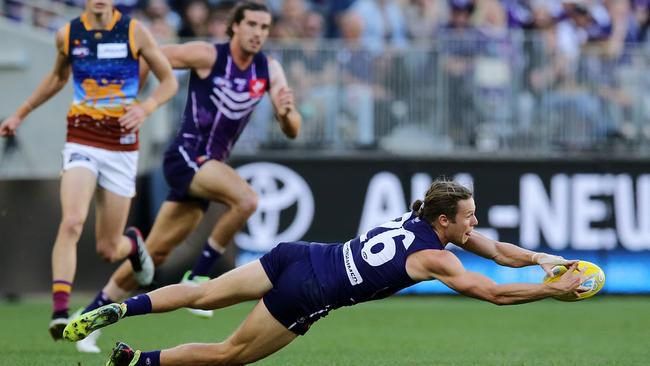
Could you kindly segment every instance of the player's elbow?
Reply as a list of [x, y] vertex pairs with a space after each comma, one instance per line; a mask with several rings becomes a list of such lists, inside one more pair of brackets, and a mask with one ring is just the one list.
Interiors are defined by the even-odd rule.
[[285, 134], [288, 138], [293, 140], [293, 139], [297, 138], [297, 137], [299, 133], [299, 128], [289, 128], [285, 130]]
[[65, 87], [68, 81], [69, 77], [67, 74], [61, 73], [56, 73], [56, 72], [51, 74], [49, 79], [50, 81], [49, 86], [50, 84], [51, 91], [52, 89], [54, 93], [57, 93]]
[[513, 264], [509, 257], [505, 256], [501, 254], [498, 254], [492, 258], [494, 262], [502, 266], [511, 267], [513, 267]]
[[301, 127], [301, 124], [299, 120], [295, 121], [290, 120], [289, 122], [284, 124], [283, 133], [290, 139], [295, 139], [299, 135]]
[[504, 294], [500, 293], [497, 285], [493, 285], [486, 289], [486, 290], [482, 297], [484, 300], [498, 306], [508, 305], [511, 304], [510, 299], [506, 296]]
[[512, 303], [506, 297], [502, 296], [494, 296], [488, 301], [495, 305], [500, 306], [510, 305]]
[[170, 73], [163, 81], [168, 89], [169, 93], [173, 95], [177, 93], [179, 86], [178, 80], [176, 78], [173, 74], [174, 73]]

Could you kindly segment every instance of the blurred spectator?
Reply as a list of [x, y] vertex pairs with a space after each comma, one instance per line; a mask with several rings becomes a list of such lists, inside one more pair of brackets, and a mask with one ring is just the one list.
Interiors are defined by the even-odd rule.
[[28, 10], [21, 0], [4, 0], [4, 13], [7, 18], [14, 21], [24, 21], [27, 17], [27, 12]]
[[137, 10], [142, 7], [142, 0], [113, 0], [113, 4], [116, 9], [122, 13], [131, 16], [133, 12]]
[[363, 23], [363, 28], [362, 39], [368, 50], [376, 54], [383, 52], [385, 46], [395, 47], [399, 48], [407, 45], [406, 29], [402, 10], [395, 0], [357, 0], [350, 9], [359, 15]]
[[639, 27], [639, 41], [643, 42], [647, 40], [647, 33], [650, 26], [650, 0], [631, 0], [632, 4], [631, 5], [632, 16], [634, 17], [636, 23]]
[[85, 5], [86, 0], [54, 0], [54, 2], [57, 2], [62, 3], [69, 6], [73, 6], [81, 8], [83, 8]]
[[[541, 54], [533, 55], [538, 65], [531, 74], [531, 83], [532, 89], [540, 98], [537, 112], [539, 129], [547, 132], [545, 137], [553, 139], [554, 143], [567, 149], [583, 149], [603, 140], [614, 133], [616, 129], [597, 91], [601, 85], [607, 85], [614, 86], [612, 78], [608, 80], [601, 77], [601, 81], [596, 81], [598, 74], [603, 72], [610, 67], [607, 63], [603, 64], [599, 54], [595, 53], [595, 47], [578, 58], [572, 53], [567, 53], [560, 42], [561, 33], [557, 31], [555, 26], [544, 31], [544, 48]], [[558, 31], [563, 24], [559, 23], [557, 27]]]
[[321, 43], [324, 32], [324, 19], [318, 12], [309, 12], [305, 19], [303, 38], [299, 44], [284, 53], [283, 63], [287, 66], [287, 75], [293, 88], [297, 106], [303, 118], [303, 130], [300, 134], [314, 141], [318, 141], [322, 144], [330, 144], [334, 142], [336, 127], [338, 102], [336, 66], [336, 49], [326, 47]]
[[313, 0], [315, 3], [321, 3], [316, 6], [323, 11], [325, 17], [327, 30], [325, 35], [329, 38], [341, 38], [341, 33], [339, 29], [339, 17], [343, 14], [351, 7], [355, 0]]
[[633, 47], [637, 44], [642, 41], [642, 27], [632, 11], [631, 3], [627, 0], [607, 0], [604, 5], [611, 18], [612, 26], [612, 30], [607, 53], [611, 55], [621, 55], [624, 50], [625, 46]]
[[594, 2], [588, 5], [585, 1], [579, 0], [563, 0], [565, 19], [560, 24], [560, 43], [564, 52], [571, 55], [577, 56], [580, 48], [588, 42], [598, 42], [606, 40], [611, 35], [612, 27], [611, 19], [605, 7], [599, 2]]
[[178, 33], [178, 37], [185, 38], [208, 37], [207, 27], [210, 11], [206, 0], [187, 0], [185, 3], [182, 13], [182, 24]]
[[37, 27], [51, 31], [55, 31], [64, 24], [58, 21], [56, 13], [53, 8], [56, 4], [40, 2], [40, 3], [33, 4], [32, 17], [32, 24]]
[[473, 88], [475, 97], [473, 99], [480, 125], [476, 126], [476, 143], [479, 148], [493, 150], [499, 147], [499, 142], [511, 135], [513, 131], [509, 127], [513, 121], [517, 94], [513, 84], [513, 80], [521, 63], [521, 38], [515, 34], [508, 31], [508, 20], [505, 8], [498, 0], [482, 0], [477, 7], [476, 23], [481, 36], [479, 49], [474, 61], [474, 68]]
[[338, 61], [341, 66], [342, 93], [339, 97], [342, 115], [337, 118], [337, 126], [334, 136], [334, 143], [341, 143], [341, 136], [356, 136], [356, 143], [360, 146], [369, 146], [375, 143], [374, 138], [374, 98], [379, 96], [375, 92], [380, 92], [381, 88], [375, 88], [374, 77], [374, 66], [375, 56], [366, 48], [366, 44], [362, 37], [364, 26], [363, 20], [357, 11], [350, 10], [339, 17], [339, 25], [344, 45], [337, 55]]
[[284, 0], [279, 18], [275, 22], [272, 29], [271, 37], [286, 40], [294, 40], [303, 37], [303, 25], [307, 12], [305, 0]]
[[439, 33], [439, 47], [441, 55], [442, 81], [442, 90], [445, 90], [445, 97], [438, 100], [445, 100], [446, 105], [439, 108], [445, 112], [442, 117], [450, 126], [450, 136], [456, 144], [465, 145], [474, 143], [476, 124], [477, 119], [473, 96], [474, 60], [480, 48], [481, 35], [477, 28], [471, 25], [470, 21], [475, 9], [475, 4], [473, 0], [448, 0], [451, 11], [449, 22]]
[[404, 16], [407, 27], [407, 35], [410, 40], [416, 43], [421, 43], [430, 42], [436, 31], [447, 16], [443, 1], [435, 0], [411, 0], [405, 5], [404, 12]]
[[177, 33], [175, 29], [170, 26], [169, 22], [167, 22], [165, 18], [156, 18], [149, 20], [147, 25], [155, 39], [164, 43], [172, 42], [177, 38]]
[[319, 12], [309, 11], [303, 21], [303, 38], [310, 39], [320, 39], [324, 37], [325, 31], [325, 22], [323, 17]]
[[144, 0], [144, 5], [142, 11], [134, 12], [134, 16], [145, 23], [145, 25], [149, 27], [154, 37], [159, 40], [169, 42], [175, 39], [181, 21], [179, 16], [169, 8], [166, 0]]
[[211, 40], [215, 42], [225, 42], [228, 38], [227, 32], [230, 15], [230, 13], [236, 2], [227, 0], [221, 2], [211, 10], [208, 22], [208, 34]]
[[533, 22], [532, 27], [535, 29], [545, 29], [554, 26], [554, 24], [561, 20], [564, 15], [564, 10], [562, 4], [562, 0], [531, 0], [531, 6], [533, 18]]

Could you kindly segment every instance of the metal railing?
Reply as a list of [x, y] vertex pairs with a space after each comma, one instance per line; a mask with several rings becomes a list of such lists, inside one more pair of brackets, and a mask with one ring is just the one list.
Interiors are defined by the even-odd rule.
[[599, 48], [583, 49], [577, 58], [564, 57], [537, 35], [525, 36], [521, 33], [513, 32], [498, 38], [438, 38], [425, 47], [416, 46], [400, 50], [386, 50], [380, 55], [339, 41], [314, 43], [268, 44], [265, 51], [283, 64], [304, 120], [301, 137], [289, 143], [273, 122], [272, 106], [268, 100], [260, 105], [238, 145], [237, 152], [251, 152], [274, 147], [345, 153], [363, 150], [418, 154], [483, 153], [554, 155], [567, 153], [620, 152], [647, 155], [650, 138], [650, 115], [647, 71], [649, 54], [641, 45], [628, 45], [622, 53], [615, 56], [602, 53]]

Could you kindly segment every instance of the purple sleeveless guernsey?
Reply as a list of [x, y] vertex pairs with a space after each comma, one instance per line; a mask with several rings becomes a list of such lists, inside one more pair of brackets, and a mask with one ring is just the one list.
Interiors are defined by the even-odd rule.
[[401, 217], [370, 230], [358, 237], [342, 244], [323, 244], [311, 243], [310, 248], [310, 255], [315, 274], [324, 290], [327, 302], [334, 308], [386, 297], [415, 283], [406, 273], [406, 263], [408, 256], [416, 252], [429, 249], [442, 250], [444, 246], [429, 223], [421, 220], [411, 211]]
[[233, 146], [249, 121], [254, 108], [261, 100], [264, 94], [270, 87], [270, 82], [267, 57], [261, 52], [255, 55], [253, 61], [246, 69], [242, 70], [234, 63], [230, 50], [230, 43], [216, 44], [217, 58], [210, 73], [206, 78], [202, 79], [192, 70], [190, 77], [186, 105], [178, 133], [168, 151], [177, 150], [181, 146], [185, 149], [193, 151], [195, 156], [199, 157], [199, 164], [208, 159], [225, 160], [229, 155]]

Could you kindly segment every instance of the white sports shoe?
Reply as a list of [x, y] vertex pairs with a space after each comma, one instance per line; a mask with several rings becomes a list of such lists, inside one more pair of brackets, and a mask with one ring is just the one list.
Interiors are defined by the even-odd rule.
[[68, 318], [55, 318], [50, 321], [49, 326], [49, 331], [52, 337], [55, 341], [62, 339], [63, 331], [68, 322]]
[[152, 283], [155, 271], [154, 265], [152, 259], [147, 250], [141, 233], [136, 227], [130, 227], [125, 230], [125, 235], [137, 243], [138, 262], [132, 264], [134, 271], [134, 277], [140, 286], [147, 286]]
[[[185, 273], [181, 281], [181, 284], [199, 285], [199, 284], [210, 280], [210, 278], [206, 276], [195, 276], [191, 279], [188, 279], [192, 271], [190, 270]], [[190, 313], [198, 317], [207, 319], [213, 317], [213, 310], [196, 309], [190, 308], [186, 308]]]
[[86, 338], [75, 343], [76, 348], [79, 352], [84, 353], [100, 353], [101, 349], [98, 347], [97, 342], [101, 334], [101, 330], [96, 330], [88, 335]]

